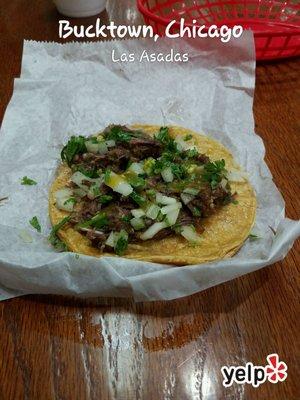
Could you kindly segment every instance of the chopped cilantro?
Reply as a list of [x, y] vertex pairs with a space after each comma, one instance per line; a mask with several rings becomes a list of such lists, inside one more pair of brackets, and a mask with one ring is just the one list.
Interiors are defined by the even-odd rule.
[[146, 194], [151, 198], [155, 197], [156, 195], [156, 191], [154, 189], [150, 189], [146, 191]]
[[145, 204], [147, 200], [142, 196], [134, 191], [130, 194], [130, 196], [132, 199], [133, 200], [140, 206], [146, 205]]
[[56, 250], [61, 251], [67, 251], [67, 247], [65, 243], [58, 238], [57, 234], [60, 229], [67, 223], [70, 221], [71, 217], [69, 216], [64, 218], [59, 222], [59, 223], [53, 226], [49, 236], [48, 239], [50, 243], [54, 246]]
[[166, 215], [162, 214], [162, 213], [160, 210], [157, 216], [156, 220], [159, 222], [163, 221], [166, 217]]
[[130, 222], [130, 221], [132, 218], [131, 214], [128, 214], [126, 215], [121, 218], [123, 222], [128, 222], [126, 223]]
[[194, 207], [193, 210], [193, 215], [197, 217], [200, 217], [201, 215], [201, 211], [198, 207]]
[[120, 256], [123, 255], [126, 250], [128, 246], [128, 235], [126, 231], [125, 230], [121, 230], [117, 237], [116, 243], [114, 247], [116, 254]]
[[110, 131], [105, 134], [107, 140], [113, 140], [116, 142], [128, 142], [131, 140], [132, 136], [132, 134], [131, 133], [126, 131], [125, 129], [120, 126], [113, 126], [110, 130]]
[[98, 199], [99, 200], [101, 204], [107, 204], [109, 202], [113, 199], [113, 196], [109, 195], [100, 195]]
[[165, 162], [175, 162], [176, 159], [179, 153], [175, 152], [177, 151], [172, 151], [166, 150], [162, 153], [161, 160], [163, 160]]
[[209, 162], [204, 165], [204, 172], [202, 176], [205, 181], [209, 182], [212, 188], [215, 189], [221, 181], [223, 178], [226, 172], [225, 165], [225, 161], [223, 158], [222, 160], [218, 160], [214, 162]]
[[155, 136], [157, 140], [164, 144], [168, 141], [170, 137], [169, 134], [169, 128], [167, 127], [161, 127], [157, 135]]
[[128, 183], [133, 187], [137, 189], [142, 189], [145, 185], [145, 179], [141, 178], [143, 177], [135, 176], [129, 176], [131, 177], [127, 178]]
[[104, 175], [104, 182], [107, 184], [109, 180], [111, 172], [109, 169], [106, 169]]
[[179, 164], [172, 163], [171, 166], [171, 168], [172, 172], [177, 179], [183, 179], [185, 178], [187, 174], [187, 170], [186, 169], [183, 165]]
[[100, 176], [97, 170], [98, 169], [92, 168], [94, 169], [87, 169], [85, 168], [81, 165], [79, 165], [76, 169], [76, 171], [78, 171], [82, 173], [84, 175], [90, 178], [94, 179], [99, 177]]
[[189, 134], [184, 137], [184, 141], [188, 141], [192, 139], [193, 136], [190, 134]]
[[64, 204], [64, 205], [71, 204], [69, 203], [74, 204], [76, 203], [76, 199], [73, 197], [71, 197], [65, 201]]
[[94, 144], [98, 144], [99, 142], [97, 138], [98, 137], [93, 136], [89, 138], [89, 141]]
[[191, 148], [193, 149], [190, 149], [184, 152], [184, 155], [188, 158], [194, 158], [198, 156], [199, 154], [196, 148]]
[[41, 232], [41, 227], [37, 217], [35, 215], [29, 222], [31, 226], [39, 232]]
[[77, 154], [81, 154], [87, 151], [85, 143], [85, 138], [82, 136], [72, 136], [69, 140], [67, 144], [63, 147], [61, 154], [61, 158], [63, 162], [64, 161], [70, 166], [72, 162], [75, 155]]
[[235, 206], [236, 205], [240, 203], [236, 200], [232, 200], [232, 202]]
[[254, 241], [259, 239], [261, 238], [257, 235], [250, 233], [248, 237], [249, 237], [250, 241]]
[[170, 162], [165, 160], [161, 157], [161, 158], [154, 161], [152, 168], [152, 173], [156, 174], [160, 174], [162, 171], [164, 169], [170, 166]]
[[104, 226], [108, 224], [108, 219], [106, 213], [102, 212], [100, 212], [90, 219], [76, 225], [75, 227], [78, 228], [84, 228], [92, 226], [93, 227], [99, 229], [103, 228]]
[[169, 167], [171, 168], [172, 172], [177, 179], [184, 179], [187, 175], [187, 171], [186, 167], [182, 164], [179, 162], [183, 161], [178, 157], [178, 153], [170, 151], [164, 151], [159, 159], [155, 160], [152, 169], [152, 173], [155, 174], [159, 174], [165, 169]]
[[178, 151], [176, 142], [175, 141], [169, 134], [169, 128], [167, 127], [161, 127], [158, 133], [155, 137], [155, 138], [161, 142], [168, 151], [176, 152]]
[[24, 176], [21, 181], [21, 185], [37, 185], [37, 182], [31, 179], [26, 176]]
[[170, 161], [164, 157], [164, 153], [163, 156], [155, 162], [153, 169], [153, 173], [155, 174], [159, 174], [166, 168], [170, 167], [172, 171], [173, 174], [179, 179], [183, 178], [186, 172], [185, 168], [180, 164]]
[[94, 183], [91, 187], [91, 189], [93, 193], [94, 197], [99, 197], [101, 195], [100, 188], [95, 184]]

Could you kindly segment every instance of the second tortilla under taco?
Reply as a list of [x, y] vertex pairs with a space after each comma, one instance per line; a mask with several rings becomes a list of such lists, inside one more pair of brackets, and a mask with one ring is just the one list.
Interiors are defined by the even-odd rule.
[[61, 152], [63, 162], [50, 189], [49, 207], [51, 221], [53, 225], [52, 240], [59, 245], [61, 239], [70, 251], [98, 257], [117, 255], [128, 258], [178, 265], [193, 264], [230, 257], [236, 253], [247, 238], [255, 220], [256, 200], [253, 189], [228, 150], [220, 143], [208, 137], [180, 127], [137, 126], [129, 127], [114, 125], [97, 134], [86, 138], [81, 136], [72, 137]]

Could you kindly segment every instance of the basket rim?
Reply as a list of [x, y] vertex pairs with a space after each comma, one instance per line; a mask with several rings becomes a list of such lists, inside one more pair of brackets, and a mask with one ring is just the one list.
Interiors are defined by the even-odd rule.
[[[149, 18], [157, 22], [166, 26], [170, 21], [170, 19], [168, 19], [153, 13], [149, 11], [149, 9], [145, 7], [146, 0], [137, 0], [138, 10]], [[269, 30], [260, 30], [254, 31], [254, 36], [261, 36], [268, 35], [279, 36], [283, 36], [300, 35], [300, 25], [299, 28], [289, 28], [289, 30], [278, 30], [275, 32], [273, 32]], [[291, 25], [280, 23], [273, 22], [278, 26], [289, 26]], [[185, 26], [187, 26], [191, 27], [196, 26], [186, 22]], [[179, 28], [180, 24], [177, 20], [174, 25]], [[241, 21], [244, 19], [240, 18], [239, 20]]]

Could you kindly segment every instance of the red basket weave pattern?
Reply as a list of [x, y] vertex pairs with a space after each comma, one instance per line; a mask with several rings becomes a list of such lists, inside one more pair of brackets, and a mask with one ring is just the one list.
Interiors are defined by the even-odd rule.
[[139, 10], [143, 15], [146, 23], [152, 26], [155, 32], [164, 36], [165, 29], [171, 20], [176, 20], [175, 30], [179, 28], [179, 20], [184, 17], [186, 26], [194, 26], [193, 20], [197, 20], [197, 26], [205, 25], [208, 27], [213, 24], [219, 25], [226, 25], [230, 27], [237, 25], [241, 25], [245, 28], [253, 30], [255, 39], [256, 53], [257, 60], [262, 60], [282, 58], [300, 55], [300, 0], [223, 0], [137, 0]]

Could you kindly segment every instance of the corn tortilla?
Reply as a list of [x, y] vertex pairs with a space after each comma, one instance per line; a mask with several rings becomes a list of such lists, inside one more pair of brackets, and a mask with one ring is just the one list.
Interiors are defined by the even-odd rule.
[[[255, 221], [256, 207], [256, 198], [253, 189], [247, 180], [243, 182], [231, 182], [232, 193], [237, 192], [237, 204], [231, 203], [217, 210], [215, 214], [203, 220], [204, 233], [200, 235], [202, 239], [200, 244], [192, 245], [182, 237], [172, 236], [159, 240], [152, 239], [139, 244], [129, 244], [128, 249], [123, 257], [127, 258], [159, 263], [177, 265], [197, 264], [232, 257], [240, 248], [249, 235]], [[168, 127], [171, 137], [192, 135], [194, 142], [200, 153], [206, 154], [213, 161], [224, 158], [228, 170], [239, 168], [230, 152], [220, 143], [208, 137], [180, 127]], [[90, 241], [85, 236], [74, 229], [70, 225], [66, 225], [57, 233], [61, 240], [65, 242], [70, 251], [91, 256], [100, 257], [106, 256], [117, 257], [111, 253], [105, 253], [91, 245]], [[54, 225], [70, 214], [68, 212], [57, 209], [55, 205], [55, 192], [66, 186], [72, 174], [71, 170], [68, 166], [63, 164], [59, 168], [57, 176], [50, 189], [49, 198], [49, 210], [51, 222]], [[152, 136], [158, 132], [160, 126], [144, 125], [136, 125], [132, 128], [141, 129]]]

